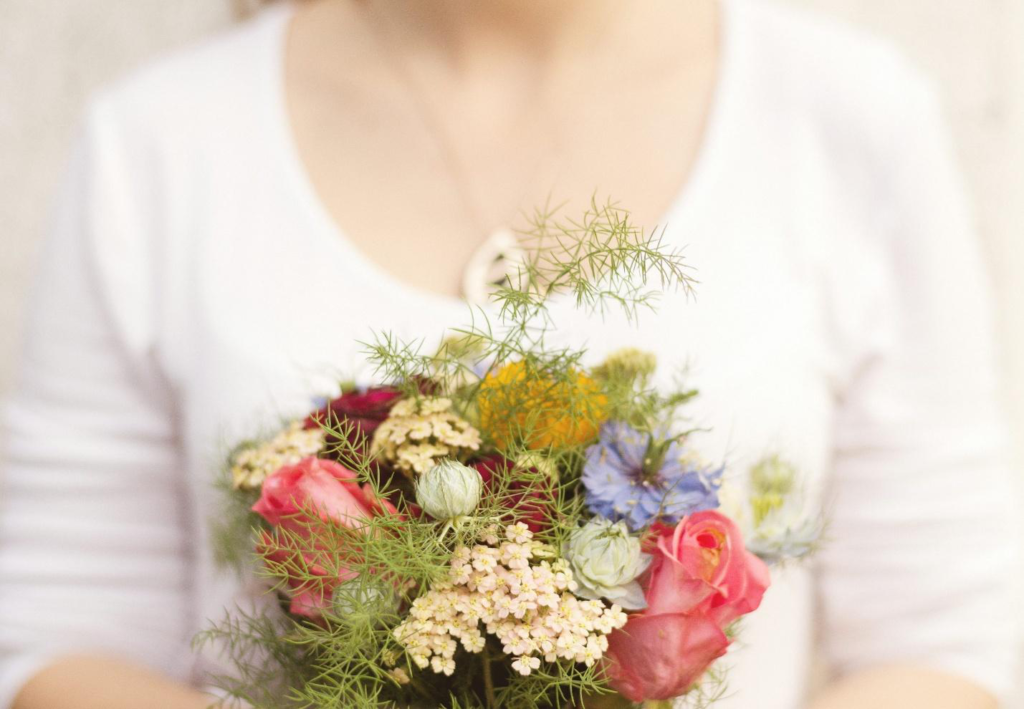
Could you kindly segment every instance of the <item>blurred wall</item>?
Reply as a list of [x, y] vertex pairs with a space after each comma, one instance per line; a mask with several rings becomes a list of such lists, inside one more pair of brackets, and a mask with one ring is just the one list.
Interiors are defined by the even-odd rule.
[[[23, 299], [48, 201], [84, 97], [97, 85], [153, 54], [227, 24], [233, 4], [248, 0], [74, 0], [1, 0], [0, 5], [0, 393], [9, 385], [21, 322]], [[1003, 353], [1008, 376], [1007, 403], [1012, 416], [1019, 463], [1024, 462], [1024, 278], [1015, 278], [1024, 271], [1024, 41], [1024, 1], [1010, 0], [784, 0], [791, 3], [828, 12], [890, 36], [943, 84], [962, 159], [973, 193], [997, 291], [1002, 321]]]

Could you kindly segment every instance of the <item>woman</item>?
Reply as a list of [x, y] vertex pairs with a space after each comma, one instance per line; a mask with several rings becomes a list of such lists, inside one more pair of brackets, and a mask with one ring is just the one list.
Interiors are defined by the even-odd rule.
[[[210, 619], [253, 592], [218, 574], [209, 557], [205, 522], [216, 508], [209, 471], [221, 443], [253, 430], [252, 412], [301, 412], [311, 391], [329, 391], [331, 371], [365, 371], [357, 343], [374, 327], [415, 338], [464, 321], [462, 294], [482, 285], [469, 264], [518, 214], [556, 195], [571, 218], [599, 191], [628, 207], [639, 225], [666, 224], [701, 280], [696, 303], [672, 297], [637, 330], [576, 319], [566, 337], [588, 339], [595, 356], [627, 343], [653, 349], [664, 363], [689, 361], [704, 402], [694, 416], [715, 426], [704, 442], [709, 456], [727, 456], [738, 470], [769, 448], [782, 450], [815, 479], [830, 518], [830, 540], [813, 573], [783, 572], [747, 629], [724, 707], [923, 707], [953, 709], [993, 706], [1010, 684], [1012, 529], [994, 390], [986, 284], [934, 96], [927, 84], [886, 46], [841, 28], [753, 0], [616, 2], [608, 0], [314, 0], [271, 7], [233, 32], [155, 64], [99, 94], [91, 105], [60, 196], [34, 299], [21, 382], [8, 410], [9, 440], [0, 551], [0, 644], [3, 699], [17, 709], [206, 707], [202, 686], [219, 658], [190, 653], [188, 639]], [[833, 682], [807, 701], [814, 627]]]

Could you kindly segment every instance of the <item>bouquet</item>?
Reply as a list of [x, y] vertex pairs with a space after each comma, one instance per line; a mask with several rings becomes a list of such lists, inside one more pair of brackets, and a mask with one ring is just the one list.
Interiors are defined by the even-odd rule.
[[588, 367], [585, 350], [550, 345], [556, 327], [551, 303], [565, 300], [591, 315], [615, 308], [635, 319], [666, 290], [694, 287], [680, 253], [632, 225], [623, 209], [595, 206], [578, 222], [556, 223], [550, 214], [538, 214], [525, 239], [528, 255], [487, 306], [471, 310], [470, 325], [454, 330], [436, 350], [380, 333], [365, 346], [379, 380], [366, 387], [350, 384], [270, 434], [238, 445], [225, 461], [227, 502], [216, 547], [222, 561], [265, 580], [271, 603], [260, 609], [239, 610], [199, 638], [225, 646], [236, 671], [218, 680], [227, 695], [255, 707], [445, 707], [457, 709], [667, 706], [679, 696], [694, 706], [711, 704], [722, 690], [726, 670], [717, 663], [735, 638], [740, 617], [756, 611], [770, 583], [769, 565], [802, 557], [814, 547], [819, 525], [802, 514], [797, 473], [777, 454], [738, 474], [700, 456], [697, 431], [686, 425], [685, 408], [698, 394], [689, 388], [656, 386], [658, 361], [647, 352], [625, 348]]

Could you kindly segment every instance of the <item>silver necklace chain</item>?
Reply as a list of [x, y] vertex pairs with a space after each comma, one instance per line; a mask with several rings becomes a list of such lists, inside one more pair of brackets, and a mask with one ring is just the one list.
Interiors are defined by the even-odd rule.
[[[398, 49], [400, 43], [389, 38], [385, 33], [395, 34], [383, 12], [378, 12], [379, 21], [375, 21], [370, 8], [370, 0], [355, 0], [360, 18], [383, 60], [410, 97], [419, 119], [432, 139], [441, 156], [452, 185], [468, 218], [482, 238], [464, 268], [461, 286], [463, 296], [471, 302], [482, 303], [488, 300], [494, 287], [508, 283], [528, 256], [511, 227], [516, 212], [521, 209], [526, 197], [539, 181], [545, 178], [552, 187], [557, 183], [568, 161], [564, 153], [560, 125], [566, 125], [572, 119], [572, 115], [553, 115], [546, 122], [548, 138], [546, 149], [541, 151], [513, 207], [497, 226], [488, 218], [471, 188], [472, 176], [461, 159], [451, 133], [424, 88], [414, 75], [408, 62], [400, 60]], [[534, 104], [551, 91], [541, 80], [536, 87]], [[600, 37], [606, 30], [612, 13], [608, 13], [598, 31]], [[577, 72], [582, 73], [588, 62], [579, 60]], [[525, 110], [517, 124], [522, 125], [530, 112]]]
[[[555, 121], [548, 121], [549, 132], [548, 149], [541, 151], [535, 165], [528, 173], [528, 178], [514, 207], [497, 228], [493, 227], [493, 220], [488, 219], [471, 189], [471, 174], [459, 156], [459, 152], [447, 126], [435, 108], [421, 84], [416, 79], [407, 62], [401, 61], [397, 51], [389, 51], [398, 42], [390, 41], [383, 32], [394, 34], [393, 30], [383, 28], [388, 22], [381, 12], [376, 14], [382, 18], [375, 23], [367, 0], [355, 0], [358, 12], [381, 56], [411, 99], [417, 115], [431, 137], [444, 163], [453, 187], [475, 229], [483, 236], [506, 232], [513, 213], [520, 208], [531, 188], [545, 172], [550, 172], [552, 184], [561, 171], [555, 169], [560, 142]], [[545, 93], [542, 86], [538, 85], [535, 95], [540, 96]], [[523, 112], [523, 118], [530, 112]]]

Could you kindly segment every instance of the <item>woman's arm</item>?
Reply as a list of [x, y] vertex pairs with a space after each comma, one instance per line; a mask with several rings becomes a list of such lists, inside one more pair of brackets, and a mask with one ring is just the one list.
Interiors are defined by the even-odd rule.
[[13, 709], [140, 709], [206, 709], [212, 705], [212, 699], [193, 690], [174, 683], [149, 670], [120, 661], [96, 657], [70, 656], [54, 662], [38, 673], [24, 686], [14, 701]]
[[[58, 195], [29, 307], [25, 345], [13, 393], [3, 410], [4, 450], [0, 474], [0, 708], [7, 709], [18, 695], [18, 706], [75, 709], [80, 706], [157, 707], [165, 688], [169, 697], [186, 697], [186, 691], [150, 680], [141, 672], [94, 660], [60, 660], [65, 657], [121, 657], [169, 676], [186, 677], [190, 663], [190, 567], [185, 484], [177, 441], [173, 399], [157, 361], [158, 285], [154, 240], [159, 233], [149, 201], [159, 194], [146, 186], [148, 151], [128, 148], [128, 136], [110, 98], [91, 104]], [[139, 689], [148, 684], [157, 691], [140, 703]]]
[[929, 709], [996, 709], [998, 702], [993, 696], [971, 682], [943, 673], [911, 666], [894, 665], [855, 673], [829, 686], [812, 701], [810, 709], [911, 709], [925, 706]]
[[814, 709], [940, 707], [967, 709], [993, 706], [992, 696], [1009, 692], [1015, 679], [1017, 550], [1019, 534], [1007, 459], [1007, 442], [1000, 407], [990, 288], [939, 104], [931, 87], [911, 70], [895, 64], [889, 77], [877, 77], [893, 95], [875, 106], [894, 113], [879, 120], [871, 176], [877, 195], [873, 211], [878, 214], [877, 295], [853, 289], [845, 298], [874, 299], [874, 306], [858, 328], [852, 378], [842, 392], [835, 423], [835, 454], [826, 543], [817, 559], [823, 644], [827, 660], [840, 679], [824, 693]]

